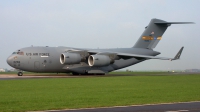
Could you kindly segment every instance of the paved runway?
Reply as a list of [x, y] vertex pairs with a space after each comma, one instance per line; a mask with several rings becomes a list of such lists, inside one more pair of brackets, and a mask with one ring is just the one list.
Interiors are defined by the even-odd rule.
[[7, 74], [9, 75], [0, 75], [0, 80], [7, 80], [20, 79], [25, 79], [38, 78], [56, 78], [69, 77], [74, 77], [72, 76], [48, 76], [42, 75], [44, 76], [39, 75], [37, 76], [33, 75], [19, 76], [15, 75], [11, 74], [13, 75]]
[[10, 80], [25, 79], [32, 79], [47, 78], [75, 78], [80, 77], [78, 78], [83, 77], [101, 77], [104, 75], [81, 75], [77, 76], [69, 75], [58, 75], [60, 74], [56, 75], [30, 75], [18, 76], [14, 74], [8, 74], [2, 75], [1, 73], [0, 78], [0, 80]]
[[41, 74], [34, 74], [19, 76], [16, 74], [0, 74], [0, 80], [10, 80], [25, 79], [32, 79], [47, 78], [78, 78], [83, 77], [81, 78], [92, 77], [106, 77], [121, 76], [132, 76], [130, 75], [79, 75], [75, 76], [66, 74], [67, 75], [63, 74], [53, 74], [53, 75], [51, 74], [47, 75], [49, 74], [43, 75], [45, 74], [41, 75], [43, 74], [39, 75]]
[[[75, 76], [67, 74], [39, 74], [35, 73], [37, 74], [28, 74], [21, 76], [16, 75], [18, 74], [0, 74], [0, 80], [7, 80], [22, 79], [31, 79], [46, 78], [70, 78], [85, 77], [111, 77], [126, 76], [138, 76], [138, 74], [114, 74], [98, 75], [79, 75]], [[172, 73], [174, 74], [169, 73], [168, 74], [164, 74], [165, 75], [176, 75], [181, 73]], [[183, 73], [186, 74], [191, 74], [189, 73]], [[141, 73], [140, 76], [142, 76]], [[160, 75], [164, 75], [162, 74], [160, 74]], [[148, 75], [151, 76], [153, 75]], [[182, 72], [181, 74], [183, 74]], [[159, 75], [158, 73], [157, 75]]]
[[126, 106], [116, 107], [100, 108], [84, 109], [61, 110], [57, 110], [47, 111], [48, 112], [200, 112], [200, 102], [186, 102], [184, 103], [167, 104], [150, 105], [146, 105], [132, 106]]

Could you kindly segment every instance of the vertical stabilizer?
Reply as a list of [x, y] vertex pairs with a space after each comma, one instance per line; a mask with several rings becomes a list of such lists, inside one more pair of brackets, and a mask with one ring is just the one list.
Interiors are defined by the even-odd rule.
[[140, 37], [134, 46], [136, 48], [146, 48], [151, 49], [155, 48], [158, 43], [162, 38], [162, 36], [166, 30], [167, 28], [170, 24], [168, 25], [169, 24], [164, 24], [158, 25], [160, 24], [154, 24], [158, 22], [160, 23], [164, 23], [167, 22], [162, 20], [156, 19], [152, 19], [149, 24], [146, 28], [145, 30]]
[[189, 24], [193, 22], [168, 22], [158, 19], [152, 19], [149, 24], [146, 28], [145, 30], [140, 37], [136, 43], [133, 47], [136, 48], [144, 48], [151, 49], [155, 48], [158, 43], [162, 38], [162, 36], [166, 30], [168, 26], [170, 26], [172, 24]]

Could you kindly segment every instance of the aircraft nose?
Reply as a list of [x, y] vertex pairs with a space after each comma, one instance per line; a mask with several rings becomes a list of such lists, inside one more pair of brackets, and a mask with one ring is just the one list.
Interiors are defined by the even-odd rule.
[[7, 63], [11, 66], [12, 57], [10, 55], [7, 59]]

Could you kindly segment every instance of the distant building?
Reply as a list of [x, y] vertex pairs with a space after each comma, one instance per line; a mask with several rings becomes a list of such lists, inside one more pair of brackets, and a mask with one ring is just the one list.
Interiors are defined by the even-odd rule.
[[14, 68], [7, 71], [11, 72], [16, 72], [20, 70]]
[[5, 69], [0, 69], [0, 72], [5, 72]]
[[196, 72], [200, 72], [200, 69], [186, 69], [185, 72], [194, 72], [192, 73]]

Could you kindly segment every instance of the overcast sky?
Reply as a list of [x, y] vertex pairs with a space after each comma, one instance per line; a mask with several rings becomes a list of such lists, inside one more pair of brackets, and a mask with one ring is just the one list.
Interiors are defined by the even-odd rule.
[[200, 0], [0, 0], [0, 68], [11, 68], [6, 62], [7, 57], [14, 51], [20, 48], [32, 46], [62, 46], [82, 48], [123, 48], [132, 47], [140, 36], [152, 18], [156, 18], [171, 22], [195, 22], [195, 24], [173, 25], [168, 28], [164, 34], [162, 39], [154, 50], [162, 53], [158, 56], [165, 57], [173, 57], [183, 45], [185, 47], [180, 60], [176, 61], [150, 60], [137, 64], [125, 69], [138, 70], [167, 70], [182, 69], [180, 70], [195, 68], [200, 69]]

